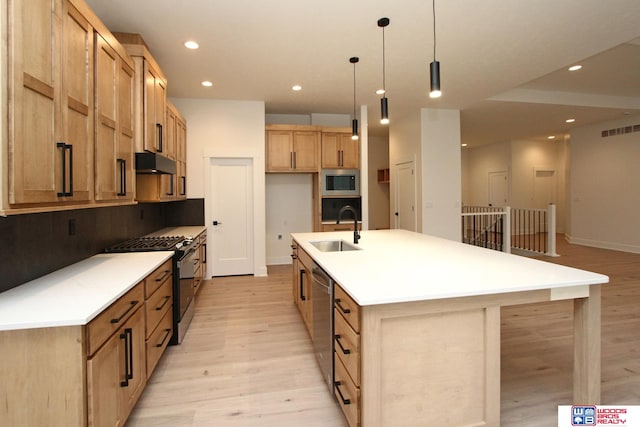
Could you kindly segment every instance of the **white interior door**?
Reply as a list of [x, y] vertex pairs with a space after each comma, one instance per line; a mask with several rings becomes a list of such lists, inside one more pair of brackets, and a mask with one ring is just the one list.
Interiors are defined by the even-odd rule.
[[508, 181], [507, 174], [504, 170], [499, 172], [489, 172], [489, 206], [499, 207], [503, 207], [507, 206], [508, 196]]
[[210, 262], [212, 275], [219, 276], [254, 274], [253, 223], [253, 164], [251, 158], [211, 158], [210, 163], [209, 197], [207, 199], [207, 216], [209, 233], [207, 249], [207, 258]]
[[416, 232], [415, 192], [415, 183], [414, 162], [409, 162], [396, 165], [396, 200], [395, 223], [395, 227], [399, 229], [404, 229]]
[[534, 208], [539, 209], [546, 209], [548, 205], [555, 202], [555, 188], [556, 182], [554, 170], [545, 170], [535, 169], [534, 192]]

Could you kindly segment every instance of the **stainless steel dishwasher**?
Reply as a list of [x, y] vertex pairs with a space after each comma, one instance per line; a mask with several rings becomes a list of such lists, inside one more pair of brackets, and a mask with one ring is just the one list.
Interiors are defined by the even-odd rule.
[[313, 331], [312, 338], [315, 354], [324, 377], [331, 392], [333, 393], [334, 370], [333, 359], [333, 280], [317, 264], [313, 263], [312, 270], [312, 277], [311, 298], [313, 313]]

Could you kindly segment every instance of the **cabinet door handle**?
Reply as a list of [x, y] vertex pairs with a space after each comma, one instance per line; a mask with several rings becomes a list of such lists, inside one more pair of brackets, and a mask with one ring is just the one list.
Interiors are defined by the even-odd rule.
[[156, 344], [157, 349], [158, 348], [162, 347], [169, 336], [171, 332], [171, 329], [165, 329], [165, 334], [163, 338], [160, 343]]
[[348, 308], [344, 308], [341, 304], [341, 300], [338, 298], [336, 298], [335, 301], [336, 306], [345, 314], [350, 314], [351, 312], [352, 311]]
[[344, 157], [343, 150], [339, 150], [339, 166], [342, 167], [344, 166], [344, 160], [343, 162]]
[[138, 303], [137, 299], [135, 300], [130, 302], [130, 306], [126, 309], [124, 313], [122, 313], [119, 317], [111, 319], [110, 323], [115, 324], [120, 322]]
[[339, 334], [335, 334], [334, 337], [336, 342], [343, 353], [344, 354], [346, 355], [351, 354], [351, 350], [349, 349], [345, 349], [340, 340], [341, 339], [341, 335]]
[[129, 358], [128, 356], [130, 352], [129, 346], [128, 333], [127, 334], [128, 329], [125, 329], [124, 333], [120, 334], [119, 337], [120, 339], [124, 340], [125, 349], [124, 353], [125, 365], [125, 371], [124, 380], [120, 382], [120, 387], [128, 387], [129, 383]]
[[116, 161], [118, 166], [119, 172], [120, 183], [119, 187], [119, 191], [116, 196], [125, 196], [126, 194], [126, 161], [125, 159], [117, 158]]
[[295, 168], [294, 163], [294, 153], [292, 152], [290, 152], [290, 168], [293, 169]]
[[128, 337], [129, 343], [129, 348], [128, 357], [129, 361], [128, 365], [129, 369], [129, 372], [127, 372], [127, 378], [129, 379], [133, 379], [133, 330], [130, 328], [126, 328], [125, 331]]
[[300, 278], [299, 282], [300, 290], [300, 299], [303, 301], [307, 300], [306, 299], [306, 295], [305, 297], [303, 288], [304, 280], [305, 270], [301, 269], [303, 270], [300, 270]]
[[336, 390], [338, 393], [342, 402], [344, 405], [348, 405], [351, 404], [351, 400], [349, 399], [345, 399], [340, 389], [340, 387], [342, 384], [342, 382], [340, 381], [335, 381], [334, 383]]
[[163, 310], [162, 309], [167, 303], [171, 298], [171, 296], [165, 296], [164, 299], [163, 303], [159, 306], [158, 306], [154, 309], [157, 311]]
[[173, 196], [174, 194], [174, 176], [175, 175], [171, 174], [169, 190], [166, 194], [168, 196]]
[[[63, 142], [57, 142], [56, 145], [57, 148], [62, 149], [61, 161], [62, 183], [62, 191], [57, 193], [57, 197], [73, 196], [73, 146], [70, 144], [66, 144]], [[69, 177], [69, 189], [67, 192], [67, 174]], [[68, 158], [68, 173], [67, 170], [67, 152], [69, 153]]]
[[163, 151], [163, 127], [161, 123], [156, 123], [157, 144], [156, 148], [157, 152], [162, 153]]
[[207, 244], [205, 243], [202, 244], [203, 250], [203, 259], [202, 263], [205, 264], [207, 263], [206, 256], [207, 252], [206, 248]]
[[186, 176], [181, 176], [182, 183], [180, 195], [186, 195]]

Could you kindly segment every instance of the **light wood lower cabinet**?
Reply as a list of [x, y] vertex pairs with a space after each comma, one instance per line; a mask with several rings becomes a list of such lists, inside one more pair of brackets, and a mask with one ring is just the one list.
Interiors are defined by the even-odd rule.
[[0, 331], [0, 402], [0, 426], [47, 426], [52, 427], [123, 426], [141, 394], [150, 375], [168, 344], [172, 331], [172, 264], [170, 259], [85, 325]]
[[361, 312], [360, 308], [342, 289], [339, 285], [335, 283], [334, 293], [334, 393], [350, 426], [352, 427], [361, 425], [360, 383], [361, 369], [360, 342], [360, 320]]
[[293, 275], [293, 298], [294, 302], [297, 306], [309, 334], [312, 335], [313, 327], [313, 313], [311, 299], [311, 278], [312, 261], [309, 255], [303, 249], [299, 247], [295, 241], [292, 241]]

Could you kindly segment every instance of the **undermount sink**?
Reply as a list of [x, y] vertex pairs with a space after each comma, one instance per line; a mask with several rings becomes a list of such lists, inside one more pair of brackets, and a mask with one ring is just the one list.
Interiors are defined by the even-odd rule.
[[314, 241], [310, 242], [314, 247], [323, 252], [335, 252], [346, 251], [361, 250], [361, 248], [344, 240], [327, 240], [323, 241]]

